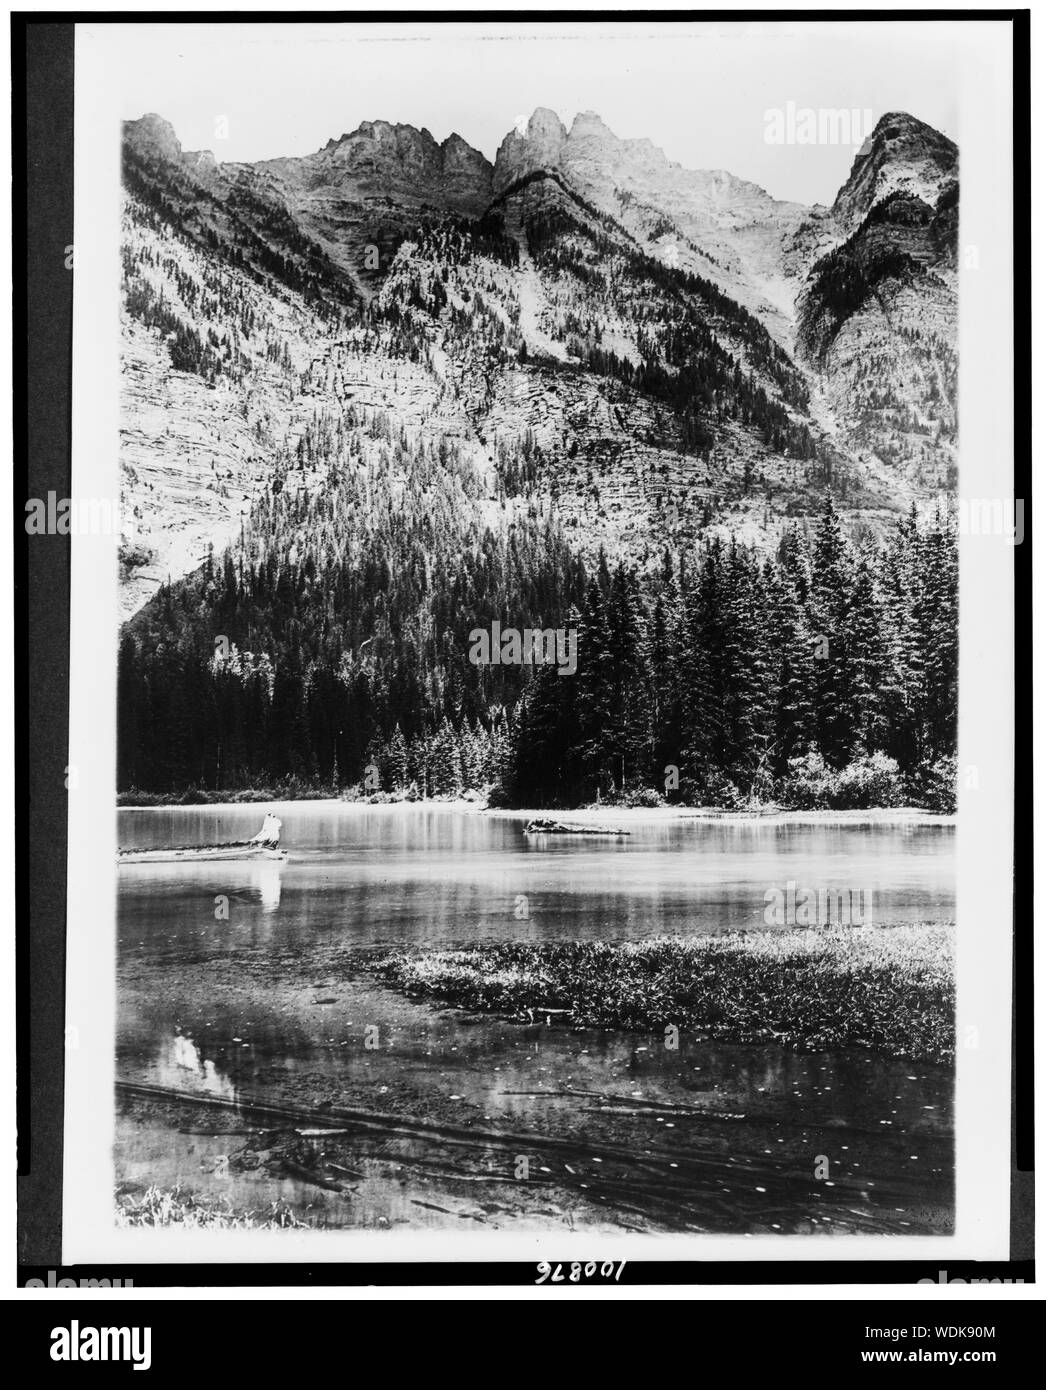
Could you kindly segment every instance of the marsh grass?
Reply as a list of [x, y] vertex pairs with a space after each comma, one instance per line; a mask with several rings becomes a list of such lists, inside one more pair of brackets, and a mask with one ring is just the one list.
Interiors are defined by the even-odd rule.
[[801, 1050], [857, 1047], [915, 1060], [946, 1061], [954, 1052], [954, 929], [948, 925], [918, 924], [888, 928], [878, 927], [750, 933], [680, 939], [663, 937], [630, 943], [494, 944], [456, 950], [393, 951], [367, 966], [388, 983], [412, 995], [437, 999], [468, 1009], [528, 1017], [556, 1009], [570, 1025], [660, 1031], [671, 1025], [717, 1039], [740, 1042], [772, 1041]]
[[117, 1197], [116, 1222], [117, 1227], [171, 1226], [176, 1225], [188, 1228], [229, 1229], [266, 1229], [305, 1228], [309, 1224], [297, 1218], [286, 1204], [279, 1200], [271, 1202], [261, 1211], [235, 1211], [226, 1199], [202, 1199], [178, 1185], [168, 1190], [152, 1185], [141, 1195], [124, 1194]]

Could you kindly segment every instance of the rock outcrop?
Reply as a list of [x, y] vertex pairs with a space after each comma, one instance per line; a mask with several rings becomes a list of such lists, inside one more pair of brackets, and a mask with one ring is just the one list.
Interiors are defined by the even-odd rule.
[[771, 549], [790, 518], [814, 513], [829, 481], [843, 513], [875, 527], [913, 500], [949, 485], [955, 461], [957, 157], [953, 143], [913, 118], [895, 113], [880, 120], [831, 209], [784, 202], [723, 170], [685, 170], [645, 139], [619, 139], [594, 112], [581, 112], [569, 127], [542, 108], [501, 142], [494, 164], [457, 134], [438, 142], [428, 130], [370, 120], [305, 157], [220, 165], [210, 152], [184, 152], [170, 123], [153, 114], [125, 126], [123, 485], [135, 532], [125, 542], [125, 611], [132, 612], [168, 577], [176, 578], [235, 540], [242, 516], [273, 487], [323, 488], [332, 438], [353, 467], [388, 471], [398, 431], [432, 446], [451, 441], [498, 524], [517, 507], [554, 508], [578, 551], [618, 553], [650, 566], [666, 545], [689, 547], [711, 529]]

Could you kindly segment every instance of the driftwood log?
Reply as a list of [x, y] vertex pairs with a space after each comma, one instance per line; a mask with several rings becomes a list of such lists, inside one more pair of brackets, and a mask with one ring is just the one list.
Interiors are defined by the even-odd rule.
[[530, 821], [525, 828], [525, 834], [558, 834], [611, 836], [630, 835], [630, 830], [604, 826], [584, 825], [543, 818], [538, 818]]

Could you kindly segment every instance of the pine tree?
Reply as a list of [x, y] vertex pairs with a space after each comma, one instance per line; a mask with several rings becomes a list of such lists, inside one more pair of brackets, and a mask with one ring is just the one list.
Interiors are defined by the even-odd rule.
[[576, 677], [579, 769], [585, 782], [598, 792], [609, 793], [614, 785], [614, 750], [607, 748], [607, 731], [612, 727], [614, 718], [613, 704], [615, 679], [609, 635], [607, 607], [602, 584], [597, 582], [589, 586], [578, 634], [579, 663]]
[[604, 755], [615, 789], [622, 790], [627, 782], [640, 779], [651, 763], [650, 684], [649, 657], [645, 624], [639, 601], [635, 577], [619, 564], [613, 575], [606, 612], [607, 650], [604, 669], [609, 677]]
[[420, 797], [424, 799], [430, 795], [429, 760], [428, 744], [424, 737], [416, 734], [410, 741], [408, 747], [408, 773], [411, 783], [416, 786]]
[[729, 735], [724, 768], [733, 781], [750, 795], [766, 790], [769, 779], [768, 762], [772, 752], [773, 668], [769, 639], [765, 627], [766, 596], [762, 587], [760, 571], [754, 557], [734, 543], [731, 548], [727, 572], [728, 582], [724, 660], [724, 678], [728, 696], [726, 704]]
[[958, 555], [955, 535], [949, 534], [950, 520], [939, 512], [916, 540], [916, 558], [917, 590], [913, 616], [917, 626], [923, 679], [921, 704], [925, 730], [924, 746], [926, 758], [933, 760], [953, 750], [955, 745], [958, 701]]
[[484, 768], [483, 745], [478, 727], [466, 721], [462, 726], [459, 742], [463, 785], [466, 790], [475, 791], [482, 787], [484, 782]]
[[818, 526], [811, 559], [811, 579], [808, 608], [813, 646], [814, 700], [818, 744], [829, 766], [840, 767], [846, 763], [852, 744], [852, 712], [849, 702], [849, 657], [845, 619], [850, 599], [850, 562], [832, 497], [828, 492]]
[[728, 635], [726, 630], [728, 607], [728, 586], [724, 553], [721, 538], [715, 537], [705, 550], [685, 597], [687, 632], [686, 654], [682, 678], [684, 704], [681, 732], [687, 774], [701, 788], [716, 784], [728, 766], [731, 740], [728, 707]]
[[463, 788], [460, 753], [456, 736], [449, 720], [445, 716], [432, 741], [431, 754], [430, 795], [460, 797]]
[[769, 652], [772, 732], [768, 754], [769, 765], [777, 777], [784, 775], [790, 759], [804, 754], [815, 738], [816, 730], [811, 694], [814, 651], [804, 609], [794, 586], [796, 567], [782, 565], [779, 570], [767, 561], [764, 572], [764, 589], [766, 596], [766, 626]]
[[408, 785], [408, 753], [407, 744], [398, 722], [389, 741], [385, 762], [387, 778], [390, 790], [401, 795]]
[[888, 732], [888, 725], [884, 711], [884, 693], [887, 689], [889, 663], [883, 612], [869, 565], [863, 560], [858, 566], [845, 620], [847, 635], [850, 714], [853, 740], [850, 750], [850, 756], [882, 750]]

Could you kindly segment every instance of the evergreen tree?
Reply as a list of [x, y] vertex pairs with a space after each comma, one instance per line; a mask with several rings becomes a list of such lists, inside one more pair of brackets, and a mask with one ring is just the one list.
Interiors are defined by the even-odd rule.
[[409, 784], [408, 767], [408, 754], [407, 743], [397, 721], [388, 748], [386, 759], [387, 776], [390, 789], [398, 793], [403, 793]]
[[846, 619], [849, 602], [849, 558], [832, 498], [828, 492], [818, 526], [811, 558], [811, 577], [808, 611], [813, 647], [813, 700], [818, 744], [825, 759], [831, 766], [840, 767], [846, 763], [853, 741], [853, 713], [850, 703], [850, 657]]

